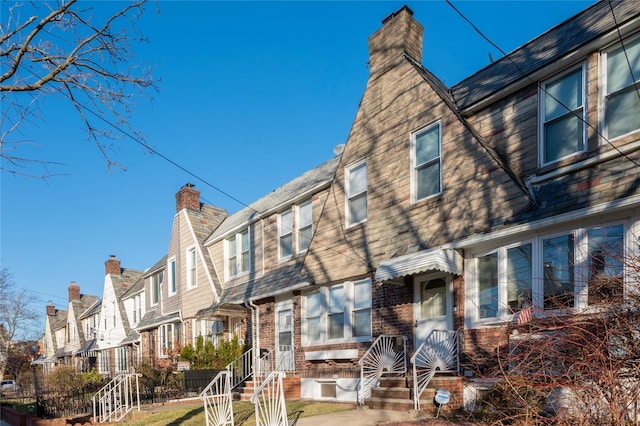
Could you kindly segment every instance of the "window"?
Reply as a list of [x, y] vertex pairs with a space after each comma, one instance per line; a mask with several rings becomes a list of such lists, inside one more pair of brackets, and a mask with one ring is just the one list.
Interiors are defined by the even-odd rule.
[[580, 67], [542, 84], [541, 103], [542, 138], [541, 143], [541, 164], [545, 165], [561, 159], [575, 153], [585, 151], [585, 128], [584, 124], [586, 119], [585, 97], [584, 66]]
[[176, 293], [177, 292], [176, 271], [176, 260], [172, 258], [169, 262], [169, 294], [171, 295]]
[[153, 275], [151, 279], [152, 280], [151, 291], [151, 305], [156, 305], [159, 301], [161, 297], [161, 287], [163, 279], [163, 274], [161, 271], [160, 273]]
[[371, 280], [363, 280], [356, 282], [347, 282], [329, 287], [324, 287], [306, 295], [306, 300], [303, 330], [305, 344], [312, 345], [331, 343], [339, 343], [351, 341], [367, 341], [371, 339]]
[[371, 336], [371, 302], [372, 298], [371, 291], [371, 286], [369, 281], [362, 281], [354, 284], [354, 303], [352, 315], [352, 336], [356, 337], [365, 336]]
[[100, 361], [99, 365], [100, 373], [109, 373], [109, 358], [108, 349], [107, 349], [100, 351]]
[[308, 249], [312, 236], [312, 201], [308, 200], [298, 205], [296, 222], [297, 234], [297, 246], [298, 252], [303, 252]]
[[366, 160], [361, 162], [346, 169], [345, 179], [346, 177], [346, 211], [347, 225], [354, 225], [367, 221], [367, 193], [368, 189], [367, 164]]
[[128, 351], [126, 347], [118, 347], [116, 350], [116, 371], [119, 373], [124, 373], [128, 372]]
[[112, 313], [113, 327], [116, 327], [116, 303], [114, 302], [112, 302]]
[[158, 329], [158, 333], [159, 337], [158, 342], [158, 352], [160, 357], [166, 357], [170, 355], [174, 348], [175, 342], [179, 340], [177, 335], [179, 331], [179, 328], [177, 324], [167, 324], [161, 325]]
[[238, 275], [249, 273], [250, 263], [249, 241], [250, 242], [248, 229], [243, 231], [226, 240], [226, 268], [227, 278], [232, 278]]
[[618, 223], [602, 226], [576, 229], [556, 235], [538, 237], [530, 241], [502, 247], [489, 253], [476, 256], [472, 282], [475, 287], [475, 299], [471, 305], [477, 319], [499, 318], [508, 319], [510, 315], [532, 306], [547, 310], [574, 308], [582, 308], [604, 302], [622, 301], [624, 286], [624, 224]]
[[187, 260], [187, 288], [195, 288], [197, 285], [197, 264], [196, 251], [195, 246], [194, 248], [188, 249], [186, 254]]
[[140, 322], [142, 319], [142, 295], [138, 295], [136, 296], [137, 300], [138, 319]]
[[412, 178], [414, 190], [414, 200], [420, 200], [439, 193], [442, 191], [441, 184], [441, 130], [440, 123], [437, 123], [411, 135], [412, 157], [412, 164], [413, 174]]
[[606, 61], [606, 76], [604, 84], [604, 103], [606, 130], [608, 138], [612, 139], [640, 129], [640, 45], [640, 36], [617, 45], [605, 52], [604, 56]]
[[284, 212], [279, 215], [278, 231], [279, 237], [279, 258], [282, 259], [291, 257], [293, 253], [293, 231], [292, 214], [291, 210], [287, 210], [289, 211]]
[[620, 301], [623, 294], [624, 251], [623, 247], [623, 225], [618, 225], [587, 230], [588, 246], [588, 255], [587, 259], [588, 265], [587, 279], [588, 285], [588, 304], [595, 304], [608, 301]]

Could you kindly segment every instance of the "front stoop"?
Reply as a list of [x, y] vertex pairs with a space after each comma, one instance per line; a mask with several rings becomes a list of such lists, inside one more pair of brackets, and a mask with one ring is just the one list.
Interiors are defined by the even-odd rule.
[[[411, 397], [413, 390], [412, 378], [406, 378], [380, 378], [380, 387], [372, 389], [370, 398], [365, 400], [365, 405], [371, 408], [380, 409], [386, 409], [400, 411], [411, 411], [415, 408]], [[437, 411], [437, 406], [434, 402], [435, 393], [437, 389], [445, 389], [451, 391], [451, 398], [450, 403], [442, 407], [441, 413], [447, 413], [463, 408], [463, 378], [459, 376], [447, 375], [441, 375], [433, 378], [428, 388], [423, 393], [420, 399], [421, 413], [430, 416], [435, 416]]]
[[[301, 391], [301, 382], [300, 377], [290, 376], [288, 377], [284, 377], [283, 382], [284, 393], [285, 399], [300, 399]], [[255, 384], [253, 380], [247, 380], [237, 387], [233, 392], [234, 400], [247, 401], [249, 402], [255, 390]]]

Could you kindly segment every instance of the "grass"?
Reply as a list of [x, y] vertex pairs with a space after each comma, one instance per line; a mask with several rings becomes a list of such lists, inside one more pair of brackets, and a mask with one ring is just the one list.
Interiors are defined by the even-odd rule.
[[[131, 419], [127, 421], [127, 426], [163, 426], [167, 425], [198, 426], [205, 424], [204, 409], [202, 403], [195, 402], [189, 405], [161, 406], [155, 411], [152, 409], [140, 412], [134, 412]], [[306, 417], [349, 410], [355, 407], [349, 404], [329, 403], [306, 401], [288, 401], [286, 404], [288, 417]], [[255, 426], [254, 406], [251, 402], [239, 401], [233, 403], [234, 421], [235, 426]]]

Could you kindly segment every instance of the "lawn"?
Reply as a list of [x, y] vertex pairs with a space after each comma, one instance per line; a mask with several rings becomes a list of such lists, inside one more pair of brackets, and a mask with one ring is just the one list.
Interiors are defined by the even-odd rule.
[[[131, 418], [126, 423], [127, 425], [140, 426], [163, 426], [167, 425], [198, 426], [205, 424], [204, 409], [202, 403], [195, 402], [191, 404], [179, 404], [174, 407], [168, 406], [160, 406], [156, 409], [152, 408], [139, 412], [134, 412]], [[307, 401], [290, 401], [286, 403], [288, 416], [306, 417], [349, 410], [355, 407], [350, 404], [326, 403]], [[239, 401], [233, 403], [234, 417], [235, 426], [255, 426], [254, 405], [249, 402]]]

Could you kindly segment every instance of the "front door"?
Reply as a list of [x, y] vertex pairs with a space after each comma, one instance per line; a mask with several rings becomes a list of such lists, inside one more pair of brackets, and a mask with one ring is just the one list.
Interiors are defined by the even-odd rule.
[[293, 345], [293, 305], [290, 303], [277, 304], [276, 311], [276, 343], [275, 347], [276, 357], [276, 370], [281, 371], [295, 371]]
[[433, 330], [453, 330], [453, 314], [452, 278], [450, 274], [439, 273], [419, 276], [414, 279], [414, 317], [415, 321], [414, 338], [415, 349], [417, 350]]

